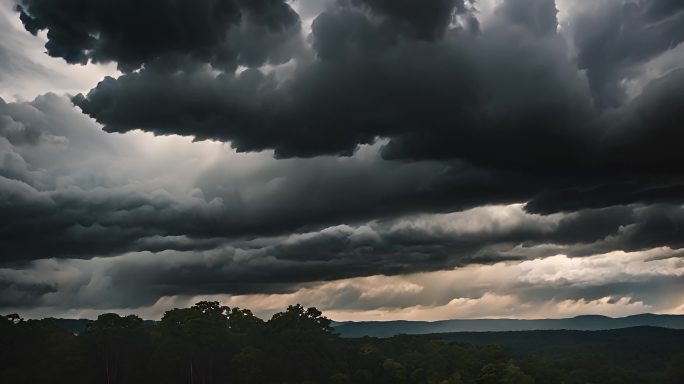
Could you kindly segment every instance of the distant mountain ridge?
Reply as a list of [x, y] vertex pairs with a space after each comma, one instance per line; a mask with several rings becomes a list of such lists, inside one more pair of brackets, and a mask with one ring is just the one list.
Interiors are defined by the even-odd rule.
[[364, 336], [381, 337], [389, 337], [399, 334], [423, 334], [465, 332], [495, 332], [549, 330], [567, 330], [594, 331], [646, 326], [676, 329], [684, 329], [684, 315], [660, 315], [648, 313], [624, 317], [614, 318], [598, 315], [586, 315], [561, 319], [534, 319], [530, 320], [510, 319], [483, 319], [447, 320], [430, 322], [424, 321], [389, 321], [367, 322], [337, 322], [333, 323], [336, 332], [345, 337], [360, 337]]
[[[334, 330], [344, 337], [361, 337], [365, 336], [380, 337], [389, 337], [399, 334], [421, 334], [467, 332], [496, 332], [519, 331], [552, 330], [567, 330], [594, 331], [646, 326], [676, 329], [684, 329], [684, 315], [672, 315], [640, 314], [625, 317], [615, 318], [599, 315], [586, 315], [561, 319], [535, 319], [531, 320], [509, 319], [472, 319], [446, 320], [430, 322], [426, 321], [391, 321], [333, 322]], [[79, 334], [83, 331], [90, 320], [86, 319], [54, 319], [57, 325], [75, 334]], [[153, 320], [145, 320], [150, 325], [155, 324]]]

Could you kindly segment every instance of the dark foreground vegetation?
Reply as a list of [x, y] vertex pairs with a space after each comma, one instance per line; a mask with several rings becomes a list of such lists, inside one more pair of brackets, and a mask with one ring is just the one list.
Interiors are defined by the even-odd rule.
[[[549, 334], [533, 332], [514, 332], [507, 335], [481, 334], [430, 336], [397, 336], [385, 339], [369, 338], [341, 338], [335, 334], [330, 322], [315, 309], [291, 306], [265, 323], [247, 310], [224, 307], [215, 302], [201, 302], [190, 308], [170, 310], [158, 323], [145, 322], [137, 316], [101, 315], [77, 335], [59, 326], [53, 319], [23, 320], [16, 315], [0, 316], [0, 383], [203, 383], [416, 383], [445, 384], [468, 383], [476, 384], [589, 383], [684, 383], [684, 331], [637, 328], [623, 330], [616, 336], [607, 331], [595, 333], [595, 337], [567, 333]], [[574, 340], [583, 336], [595, 341], [588, 348], [572, 347]], [[559, 347], [549, 349], [548, 337], [556, 337]], [[636, 345], [641, 349], [636, 356], [624, 351]], [[501, 341], [504, 347], [484, 345]]]

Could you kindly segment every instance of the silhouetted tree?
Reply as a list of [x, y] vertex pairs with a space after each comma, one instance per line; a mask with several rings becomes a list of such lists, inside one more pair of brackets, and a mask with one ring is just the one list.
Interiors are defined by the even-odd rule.
[[82, 337], [97, 358], [97, 363], [100, 367], [101, 374], [104, 384], [129, 383], [135, 380], [140, 380], [140, 373], [145, 367], [148, 351], [148, 334], [142, 319], [134, 315], [122, 317], [114, 313], [109, 313], [98, 316], [97, 320], [90, 322], [83, 333]]
[[[223, 306], [213, 301], [202, 301], [191, 307], [167, 311], [160, 322], [150, 324], [133, 315], [122, 317], [115, 314], [104, 314], [89, 323], [78, 336], [59, 327], [54, 319], [26, 320], [14, 314], [0, 317], [0, 383], [136, 384], [173, 383], [303, 384], [307, 383], [360, 384], [635, 384], [684, 383], [684, 331], [636, 329], [623, 332], [639, 341], [641, 350], [624, 349], [623, 338], [609, 334], [599, 343], [602, 333], [592, 333], [592, 351], [580, 352], [572, 342], [577, 333], [564, 333], [553, 341], [561, 344], [552, 355], [514, 360], [500, 347], [492, 346], [479, 347], [438, 340], [433, 336], [416, 336], [400, 335], [385, 339], [372, 338], [344, 339], [335, 334], [330, 321], [316, 309], [293, 305], [264, 322], [248, 310]], [[526, 350], [535, 350], [533, 341], [546, 334], [531, 332], [521, 339], [518, 333], [504, 333], [499, 340], [510, 343], [512, 339]], [[651, 338], [658, 333], [664, 337], [652, 343]]]

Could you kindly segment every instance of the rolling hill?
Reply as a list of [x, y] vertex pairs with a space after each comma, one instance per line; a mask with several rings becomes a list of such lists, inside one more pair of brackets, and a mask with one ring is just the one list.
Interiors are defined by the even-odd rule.
[[616, 318], [594, 315], [560, 319], [539, 319], [529, 320], [507, 319], [489, 319], [449, 320], [429, 322], [423, 321], [393, 321], [371, 322], [342, 322], [334, 323], [335, 330], [343, 337], [360, 337], [364, 336], [381, 337], [389, 337], [399, 334], [424, 334], [462, 332], [527, 331], [542, 330], [570, 330], [593, 331], [626, 328], [631, 327], [646, 326], [677, 329], [684, 329], [684, 315], [671, 315], [641, 314], [631, 316]]

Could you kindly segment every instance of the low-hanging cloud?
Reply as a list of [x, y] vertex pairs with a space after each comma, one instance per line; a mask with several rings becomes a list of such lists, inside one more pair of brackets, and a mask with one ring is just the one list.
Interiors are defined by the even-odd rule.
[[[460, 26], [446, 28], [441, 21], [405, 12], [406, 4], [389, 7], [381, 1], [358, 6], [339, 4], [321, 13], [312, 23], [311, 48], [317, 58], [299, 61], [291, 77], [284, 80], [255, 68], [238, 73], [216, 74], [205, 69], [185, 70], [171, 74], [150, 68], [119, 77], [106, 79], [90, 92], [74, 98], [75, 104], [113, 133], [141, 129], [160, 134], [176, 134], [227, 141], [239, 151], [274, 150], [276, 158], [350, 155], [361, 145], [374, 143], [380, 138], [389, 138], [381, 153], [387, 160], [458, 160], [492, 171], [514, 172], [539, 181], [542, 187], [528, 209], [543, 212], [664, 200], [678, 202], [682, 182], [680, 141], [681, 105], [684, 73], [676, 70], [646, 86], [641, 95], [610, 110], [596, 107], [592, 70], [584, 78], [570, 56], [566, 40], [557, 33], [556, 9], [551, 1], [519, 2], [508, 0], [495, 13], [495, 21], [482, 31]], [[404, 24], [439, 26], [431, 38], [404, 33]], [[644, 43], [652, 51], [632, 66], [669, 49]], [[559, 192], [566, 199], [577, 196], [561, 205], [546, 204]], [[518, 11], [527, 5], [537, 11], [525, 17]], [[597, 195], [606, 189], [613, 191], [614, 201]], [[679, 41], [668, 28], [661, 33], [672, 37], [669, 46]], [[458, 14], [455, 3], [435, 2], [440, 7], [447, 5]], [[581, 45], [577, 62], [589, 54]], [[588, 30], [577, 20], [577, 33]], [[645, 15], [652, 7], [644, 5]]]
[[72, 64], [84, 64], [88, 62], [116, 62], [120, 70], [127, 72], [148, 65], [175, 70], [174, 65], [191, 65], [195, 61], [207, 62], [219, 68], [234, 69], [239, 65], [261, 65], [265, 63], [279, 63], [289, 60], [289, 53], [278, 49], [299, 34], [299, 17], [286, 2], [279, 0], [245, 1], [241, 0], [184, 2], [161, 0], [142, 3], [134, 1], [107, 1], [96, 3], [85, 1], [64, 1], [22, 0], [17, 7], [25, 28], [34, 35], [46, 28], [49, 32], [46, 48], [49, 55], [62, 58]]
[[[681, 152], [684, 92], [684, 71], [672, 57], [681, 51], [683, 7], [677, 2], [605, 0], [574, 6], [550, 0], [506, 0], [494, 5], [471, 0], [337, 0], [307, 14], [306, 5], [279, 0], [178, 2], [161, 0], [148, 3], [20, 0], [15, 14], [26, 30], [44, 40], [47, 53], [70, 64], [96, 66], [107, 62], [122, 72], [75, 96], [41, 95], [30, 101], [0, 101], [0, 232], [0, 287], [2, 308], [102, 309], [133, 308], [155, 311], [160, 305], [208, 295], [259, 304], [316, 296], [325, 309], [341, 316], [395, 316], [402, 309], [421, 319], [439, 313], [465, 317], [506, 315], [505, 308], [530, 305], [524, 316], [535, 316], [544, 302], [559, 315], [596, 310], [610, 315], [681, 307], [680, 299], [665, 295], [662, 287], [681, 284], [681, 274], [662, 273], [664, 267], [679, 271], [684, 235], [684, 158]], [[503, 287], [490, 287], [443, 296], [409, 276], [455, 269], [471, 275], [502, 269], [525, 277]], [[12, 39], [0, 44], [0, 79], [50, 75], [32, 61]], [[606, 259], [639, 271], [627, 276], [605, 266]], [[593, 278], [592, 269], [607, 278], [596, 284], [575, 277]], [[657, 75], [648, 71], [657, 62]], [[312, 289], [330, 296], [311, 295]]]

